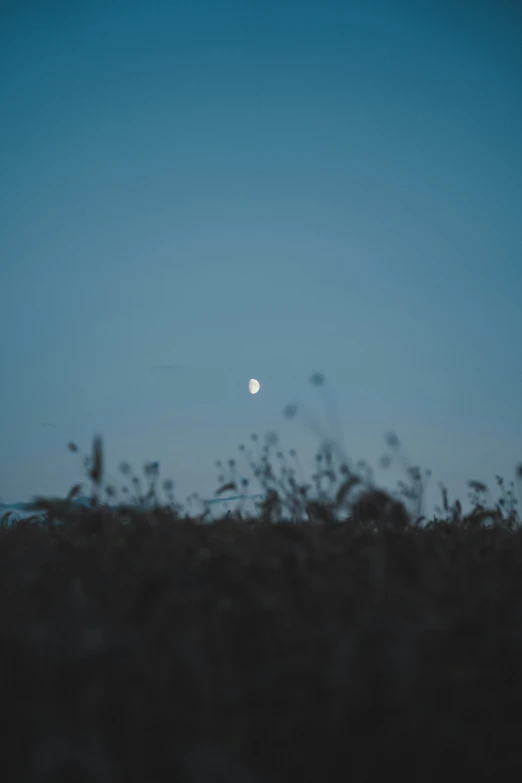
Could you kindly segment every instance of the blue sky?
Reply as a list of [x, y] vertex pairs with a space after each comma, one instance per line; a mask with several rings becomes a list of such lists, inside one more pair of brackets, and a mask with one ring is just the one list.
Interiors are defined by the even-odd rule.
[[[304, 464], [310, 464], [317, 442], [302, 423], [281, 418], [285, 403], [303, 403], [321, 418], [325, 400], [307, 381], [317, 369], [328, 377], [350, 456], [375, 464], [384, 449], [383, 433], [395, 429], [413, 462], [433, 470], [430, 491], [438, 501], [437, 480], [465, 499], [465, 479], [492, 481], [496, 472], [510, 479], [522, 455], [522, 99], [522, 16], [515, 4], [482, 2], [244, 2], [100, 2], [83, 4], [4, 3], [0, 12], [0, 90], [3, 110], [0, 131], [0, 498], [7, 503], [42, 493], [63, 494], [83, 472], [64, 445], [72, 439], [87, 450], [95, 432], [104, 435], [111, 473], [123, 458], [138, 467], [155, 458], [178, 485], [181, 499], [192, 490], [210, 494], [216, 485], [215, 459], [237, 456], [237, 445], [254, 432], [278, 431], [286, 448], [297, 447]], [[248, 395], [248, 378], [260, 379], [260, 394]], [[175, 363], [177, 371], [151, 371], [152, 366]], [[392, 484], [401, 473], [375, 473]]]

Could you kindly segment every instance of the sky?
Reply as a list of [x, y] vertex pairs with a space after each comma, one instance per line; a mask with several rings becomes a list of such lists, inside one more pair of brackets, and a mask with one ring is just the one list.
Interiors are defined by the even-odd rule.
[[[312, 466], [319, 440], [301, 416], [286, 421], [281, 412], [287, 403], [305, 406], [328, 434], [326, 412], [336, 410], [346, 453], [373, 466], [378, 482], [393, 487], [402, 469], [378, 470], [386, 431], [396, 431], [411, 462], [431, 471], [427, 507], [439, 502], [439, 480], [465, 502], [467, 479], [482, 480], [494, 490], [495, 473], [510, 481], [522, 456], [522, 13], [516, 3], [501, 1], [352, 2], [273, 0], [69, 3], [3, 0], [0, 8], [0, 501], [25, 501], [38, 494], [63, 495], [84, 474], [81, 461], [65, 447], [72, 440], [87, 452], [95, 434], [103, 435], [110, 475], [124, 459], [139, 471], [145, 462], [159, 460], [163, 477], [173, 478], [180, 500], [193, 491], [210, 497], [217, 486], [216, 460], [239, 456], [238, 445], [276, 431], [284, 449], [297, 448], [303, 466]], [[312, 372], [323, 372], [328, 386], [316, 389], [308, 383]], [[247, 393], [252, 376], [262, 383], [257, 396]]]

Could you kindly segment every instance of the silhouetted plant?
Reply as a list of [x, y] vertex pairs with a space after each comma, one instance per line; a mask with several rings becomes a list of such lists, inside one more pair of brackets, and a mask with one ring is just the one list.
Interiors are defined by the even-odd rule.
[[[63, 498], [35, 498], [32, 508], [45, 516], [19, 522], [6, 513], [0, 523], [0, 620], [2, 624], [0, 720], [9, 730], [0, 735], [0, 757], [13, 780], [74, 779], [84, 773], [91, 780], [196, 780], [265, 781], [425, 779], [417, 759], [426, 759], [429, 780], [447, 777], [500, 780], [506, 768], [518, 776], [522, 770], [519, 751], [522, 642], [519, 581], [522, 552], [515, 483], [495, 477], [501, 497], [493, 503], [484, 482], [469, 481], [472, 510], [465, 515], [459, 500], [451, 502], [441, 482], [442, 506], [431, 521], [419, 513], [430, 473], [410, 464], [395, 433], [385, 436], [390, 454], [406, 469], [396, 494], [377, 487], [366, 461], [350, 462], [327, 434], [320, 443], [311, 477], [305, 475], [295, 449], [286, 450], [272, 432], [262, 444], [256, 434], [235, 458], [215, 462], [221, 480], [217, 497], [261, 486], [263, 498], [252, 515], [245, 512], [244, 498], [212, 521], [207, 503], [195, 492], [177, 505], [173, 480], [160, 480], [159, 462], [146, 462], [141, 480], [126, 462], [119, 467], [129, 484], [118, 490], [126, 502], [111, 503], [119, 493], [106, 469], [101, 436], [94, 439], [90, 456], [71, 442], [68, 449], [82, 458], [93, 491], [85, 506], [80, 482]], [[313, 376], [312, 383], [323, 391], [328, 386], [323, 376]]]

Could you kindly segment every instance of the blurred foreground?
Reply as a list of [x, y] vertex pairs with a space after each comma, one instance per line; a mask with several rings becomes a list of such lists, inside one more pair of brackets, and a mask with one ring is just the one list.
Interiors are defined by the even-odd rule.
[[[400, 502], [371, 487], [352, 499], [356, 477], [346, 470], [332, 500], [307, 500], [308, 519], [276, 524], [278, 498], [268, 494], [255, 519], [234, 516], [205, 524], [168, 506], [107, 506], [94, 499], [92, 508], [69, 501], [39, 501], [45, 519], [17, 520], [0, 528], [2, 646], [0, 650], [0, 775], [5, 781], [119, 781], [123, 783], [167, 781], [226, 782], [437, 780], [466, 773], [473, 781], [512, 778], [522, 775], [520, 720], [522, 708], [522, 535], [515, 513], [505, 514], [479, 506], [465, 518], [457, 506], [442, 519], [421, 525]], [[95, 451], [90, 471], [95, 490], [101, 484], [101, 451]]]

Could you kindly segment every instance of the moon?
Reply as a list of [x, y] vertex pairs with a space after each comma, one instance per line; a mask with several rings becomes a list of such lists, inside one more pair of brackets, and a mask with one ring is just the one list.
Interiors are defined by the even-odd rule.
[[250, 379], [248, 385], [249, 391], [251, 394], [255, 394], [259, 391], [260, 387], [260, 383], [255, 379]]

